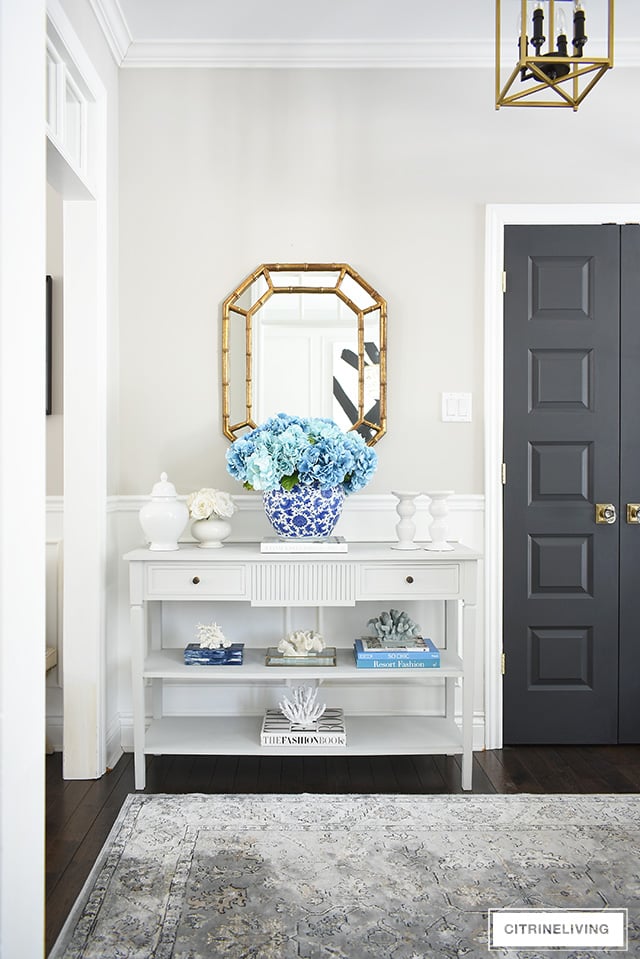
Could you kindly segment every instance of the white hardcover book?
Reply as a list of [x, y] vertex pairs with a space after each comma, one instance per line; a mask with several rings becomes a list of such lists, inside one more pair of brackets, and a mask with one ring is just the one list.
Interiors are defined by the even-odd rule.
[[276, 536], [264, 537], [259, 548], [265, 553], [348, 553], [348, 544], [343, 536], [334, 536], [318, 539], [313, 538], [287, 539]]
[[299, 746], [303, 747], [324, 746], [346, 746], [346, 734], [343, 710], [339, 708], [327, 708], [324, 713], [311, 727], [303, 728], [291, 723], [279, 709], [268, 709], [263, 720], [261, 732], [261, 746]]

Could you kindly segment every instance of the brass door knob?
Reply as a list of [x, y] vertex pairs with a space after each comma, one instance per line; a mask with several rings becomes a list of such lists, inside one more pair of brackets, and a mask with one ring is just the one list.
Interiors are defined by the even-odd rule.
[[596, 503], [596, 524], [613, 524], [616, 522], [617, 518], [616, 508], [614, 504], [610, 503]]
[[626, 522], [629, 524], [636, 524], [640, 523], [640, 503], [628, 503], [626, 506]]

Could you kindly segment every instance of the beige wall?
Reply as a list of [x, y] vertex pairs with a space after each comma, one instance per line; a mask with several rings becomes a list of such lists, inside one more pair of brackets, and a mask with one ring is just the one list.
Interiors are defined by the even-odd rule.
[[[457, 70], [276, 70], [123, 69], [120, 80], [120, 494], [145, 493], [164, 469], [182, 493], [206, 484], [241, 492], [224, 468], [225, 441], [220, 428], [220, 314], [223, 298], [262, 261], [347, 261], [389, 300], [389, 434], [379, 443], [380, 467], [367, 491], [383, 493], [393, 488], [450, 488], [461, 494], [483, 491], [483, 355], [484, 219], [486, 203], [638, 202], [640, 135], [633, 122], [640, 72], [616, 70], [593, 91], [577, 115], [565, 110], [493, 110], [493, 72]], [[440, 391], [472, 391], [474, 406], [473, 424], [440, 423]]]

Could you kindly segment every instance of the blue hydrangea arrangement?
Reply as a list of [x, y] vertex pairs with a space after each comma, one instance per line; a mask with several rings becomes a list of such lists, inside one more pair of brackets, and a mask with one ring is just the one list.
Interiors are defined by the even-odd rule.
[[369, 482], [377, 466], [377, 456], [357, 431], [343, 432], [333, 420], [325, 418], [306, 418], [280, 413], [233, 442], [226, 453], [228, 472], [248, 489], [268, 491], [280, 488], [291, 491], [296, 485], [326, 488], [342, 485], [346, 495], [362, 488]]

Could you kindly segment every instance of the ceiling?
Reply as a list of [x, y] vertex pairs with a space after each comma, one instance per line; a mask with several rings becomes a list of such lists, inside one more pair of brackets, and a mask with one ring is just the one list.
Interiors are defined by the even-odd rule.
[[[322, 0], [321, 4], [305, 0], [137, 0], [90, 0], [117, 63], [123, 66], [319, 66], [323, 67], [416, 66], [494, 66], [495, 0]], [[635, 0], [616, 0], [616, 65], [640, 66], [640, 4]], [[589, 34], [594, 44], [605, 35], [605, 0], [586, 0]], [[516, 34], [520, 0], [502, 0], [504, 29]]]

